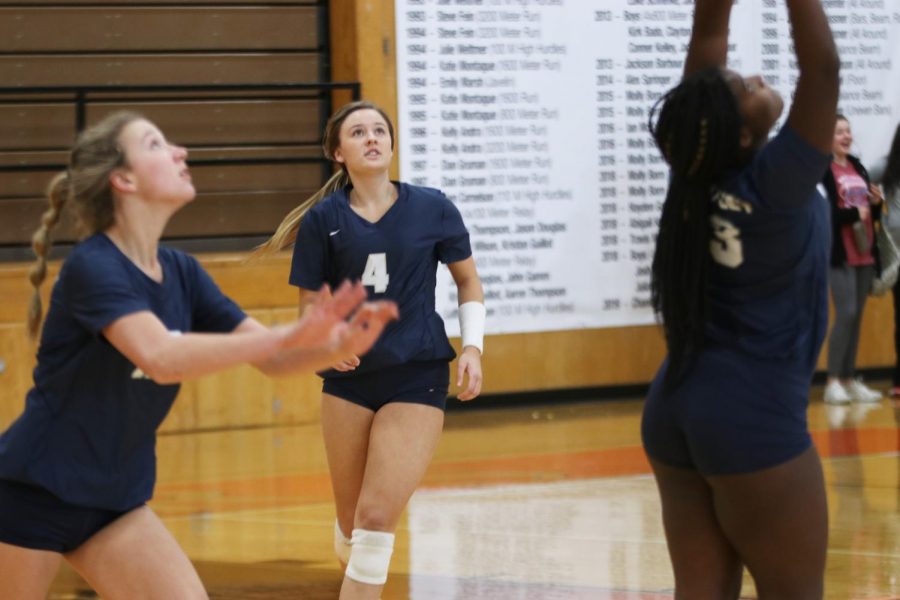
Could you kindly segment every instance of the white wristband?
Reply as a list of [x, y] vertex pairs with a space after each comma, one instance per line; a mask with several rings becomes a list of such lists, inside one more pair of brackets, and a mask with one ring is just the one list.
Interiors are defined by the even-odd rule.
[[485, 329], [486, 313], [486, 309], [483, 303], [475, 301], [470, 301], [459, 305], [458, 310], [459, 321], [462, 341], [462, 348], [469, 346], [473, 346], [483, 353], [483, 342]]

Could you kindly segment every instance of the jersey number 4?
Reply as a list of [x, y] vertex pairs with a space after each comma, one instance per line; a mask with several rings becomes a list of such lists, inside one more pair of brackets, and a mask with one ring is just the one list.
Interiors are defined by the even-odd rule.
[[367, 260], [362, 277], [362, 283], [366, 286], [372, 286], [375, 293], [382, 293], [386, 291], [389, 280], [386, 261], [386, 253], [374, 253], [368, 255]]
[[710, 242], [711, 255], [716, 262], [726, 267], [735, 268], [743, 264], [743, 253], [742, 242], [740, 238], [740, 230], [729, 221], [713, 214], [710, 219], [713, 232], [713, 238]]

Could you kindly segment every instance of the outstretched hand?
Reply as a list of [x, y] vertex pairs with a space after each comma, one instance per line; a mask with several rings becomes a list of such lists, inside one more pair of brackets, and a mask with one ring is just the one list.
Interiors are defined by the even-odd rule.
[[339, 363], [350, 364], [354, 369], [359, 363], [358, 356], [363, 354], [370, 349], [381, 334], [388, 323], [399, 318], [399, 312], [395, 303], [390, 301], [378, 301], [374, 302], [366, 302], [356, 311], [351, 320], [342, 327], [334, 330], [335, 340], [335, 347], [340, 356]]
[[[345, 356], [338, 360], [334, 364], [330, 365], [332, 369], [341, 372], [345, 372], [355, 370], [361, 363], [359, 356], [355, 355]], [[319, 293], [320, 298], [324, 296], [330, 297], [330, 291], [326, 285]], [[331, 332], [334, 336], [338, 336], [340, 332], [335, 331]], [[335, 344], [340, 343], [335, 337]]]
[[320, 347], [330, 344], [334, 341], [333, 329], [343, 324], [347, 318], [368, 297], [365, 288], [360, 282], [352, 283], [345, 281], [332, 293], [328, 285], [324, 285], [299, 320], [285, 327], [284, 337], [281, 346], [286, 349]]
[[389, 322], [398, 318], [399, 314], [396, 304], [390, 301], [364, 302], [367, 296], [365, 288], [360, 282], [352, 283], [345, 281], [333, 293], [326, 283], [300, 319], [286, 327], [281, 348], [323, 348], [335, 355], [336, 364], [348, 364], [348, 371], [360, 363], [358, 357], [370, 349]]

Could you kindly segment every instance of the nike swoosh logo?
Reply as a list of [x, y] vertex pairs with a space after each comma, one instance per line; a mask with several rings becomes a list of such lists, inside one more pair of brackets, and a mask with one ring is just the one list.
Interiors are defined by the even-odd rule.
[[329, 236], [333, 236], [340, 232], [340, 228], [329, 233]]

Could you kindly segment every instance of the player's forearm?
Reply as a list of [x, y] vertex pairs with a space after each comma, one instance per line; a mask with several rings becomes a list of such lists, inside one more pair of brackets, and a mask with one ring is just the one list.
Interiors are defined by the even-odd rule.
[[714, 66], [724, 67], [727, 59], [728, 37], [728, 26], [733, 3], [733, 0], [697, 0], [695, 5], [693, 26], [684, 69], [685, 76], [707, 67]]
[[263, 329], [256, 331], [241, 333], [216, 334], [190, 333], [172, 338], [148, 354], [146, 359], [140, 367], [148, 377], [160, 384], [171, 384], [213, 373], [217, 371], [249, 362], [265, 361], [277, 352], [281, 343], [280, 337], [273, 330]]
[[808, 72], [820, 73], [824, 77], [829, 77], [837, 88], [837, 74], [839, 63], [839, 58], [825, 11], [822, 7], [820, 0], [787, 0], [787, 6], [791, 24], [798, 69], [801, 74]]
[[472, 301], [484, 303], [484, 295], [482, 285], [479, 278], [475, 277], [458, 283], [457, 286], [458, 304], [461, 304]]
[[316, 347], [312, 348], [297, 348], [286, 350], [282, 350], [262, 361], [255, 362], [254, 366], [264, 373], [271, 376], [280, 376], [300, 372], [312, 372], [321, 370], [329, 367], [341, 358], [340, 354], [332, 349], [324, 347]]

